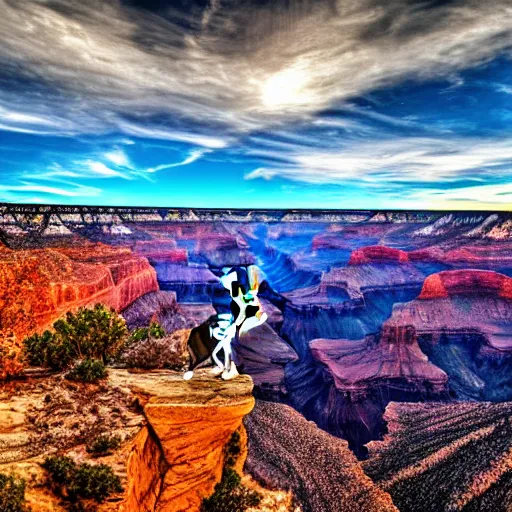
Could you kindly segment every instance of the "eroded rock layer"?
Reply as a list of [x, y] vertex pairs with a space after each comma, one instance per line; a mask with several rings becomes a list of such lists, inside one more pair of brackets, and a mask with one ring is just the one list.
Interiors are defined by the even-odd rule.
[[244, 420], [248, 432], [249, 444], [249, 453], [246, 464], [246, 470], [265, 485], [271, 487], [291, 490], [305, 512], [338, 512], [342, 510], [348, 512], [398, 512], [389, 495], [377, 488], [365, 474], [345, 441], [334, 437], [321, 430], [313, 423], [308, 421], [290, 407], [282, 404], [258, 401], [253, 411]]
[[148, 510], [158, 512], [189, 512], [198, 511], [203, 498], [207, 497], [213, 492], [215, 484], [220, 481], [224, 459], [223, 450], [231, 435], [240, 427], [243, 417], [251, 411], [254, 405], [252, 393], [252, 379], [248, 376], [242, 376], [233, 381], [225, 382], [220, 379], [209, 377], [207, 371], [197, 371], [197, 377], [190, 381], [184, 381], [181, 375], [170, 372], [160, 372], [156, 378], [154, 374], [141, 374], [135, 378], [126, 372], [118, 371], [111, 377], [119, 387], [128, 386], [140, 399], [148, 425], [137, 436], [128, 459], [128, 485], [126, 501], [120, 511]]
[[369, 444], [370, 457], [362, 466], [380, 488], [390, 493], [394, 502], [401, 512], [461, 511], [468, 512], [488, 511], [507, 512], [512, 509], [512, 407], [511, 403], [497, 404], [468, 402], [464, 403], [447, 403], [412, 404], [390, 403], [386, 410], [385, 417], [389, 426], [389, 433], [382, 442], [373, 442]]
[[127, 248], [115, 248], [99, 244], [87, 244], [79, 247], [14, 251], [1, 251], [0, 256], [0, 329], [9, 328], [21, 337], [37, 329], [42, 329], [67, 312], [82, 306], [98, 303], [103, 303], [120, 311], [144, 294], [158, 289], [155, 271], [145, 258], [134, 254]]

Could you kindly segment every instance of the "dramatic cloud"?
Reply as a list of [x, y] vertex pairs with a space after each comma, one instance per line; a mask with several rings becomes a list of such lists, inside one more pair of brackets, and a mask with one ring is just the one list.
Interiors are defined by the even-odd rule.
[[[321, 187], [354, 186], [365, 202], [369, 195], [398, 198], [408, 186], [412, 197], [438, 204], [442, 201], [493, 201], [503, 208], [509, 196], [499, 195], [498, 188], [511, 184], [512, 136], [506, 129], [511, 117], [512, 74], [474, 82], [470, 90], [466, 73], [502, 59], [504, 68], [511, 69], [512, 31], [512, 6], [510, 1], [455, 0], [440, 2], [408, 0], [301, 0], [261, 2], [254, 0], [211, 0], [207, 6], [182, 1], [180, 10], [163, 0], [153, 9], [144, 8], [142, 0], [0, 0], [0, 136], [7, 134], [28, 153], [25, 159], [17, 146], [7, 143], [0, 157], [5, 182], [0, 191], [0, 199], [12, 200], [15, 194], [37, 193], [39, 198], [60, 190], [90, 198], [100, 190], [118, 194], [118, 188], [139, 180], [150, 201], [172, 170], [192, 190], [200, 181], [195, 174], [178, 173], [183, 165], [208, 179], [199, 166], [226, 174], [242, 195], [249, 183], [261, 192], [284, 180]], [[76, 143], [72, 149], [54, 141], [63, 137]], [[430, 96], [414, 98], [414, 91], [424, 88]], [[153, 151], [146, 149], [149, 143], [162, 144]]]
[[478, 0], [450, 3], [427, 10], [421, 3], [398, 0], [379, 2], [368, 0], [329, 2], [311, 2], [308, 9], [286, 10], [279, 2], [263, 7], [240, 2], [223, 5], [214, 1], [201, 18], [170, 11], [166, 18], [109, 1], [46, 0], [10, 2], [3, 0], [0, 24], [0, 58], [7, 63], [4, 74], [14, 69], [21, 72], [22, 79], [34, 85], [23, 94], [5, 90], [0, 96], [0, 107], [15, 106], [18, 118], [2, 116], [3, 124], [19, 130], [21, 124], [44, 127], [48, 124], [69, 130], [89, 132], [131, 126], [122, 119], [128, 115], [135, 128], [153, 122], [155, 130], [163, 124], [150, 117], [166, 114], [194, 121], [205, 134], [220, 127], [226, 136], [312, 113], [333, 104], [408, 78], [427, 79], [452, 75], [465, 68], [488, 60], [511, 46], [512, 8], [509, 1], [482, 2]]

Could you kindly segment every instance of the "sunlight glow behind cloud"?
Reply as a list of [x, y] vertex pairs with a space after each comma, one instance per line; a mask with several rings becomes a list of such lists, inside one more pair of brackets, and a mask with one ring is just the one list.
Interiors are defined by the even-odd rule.
[[[508, 129], [485, 130], [486, 117], [497, 116], [505, 127], [512, 117], [512, 72], [485, 83], [486, 91], [472, 91], [463, 76], [468, 70], [483, 68], [502, 58], [502, 69], [511, 69], [512, 7], [508, 0], [485, 2], [474, 0], [426, 3], [397, 0], [270, 2], [211, 1], [207, 8], [179, 9], [165, 2], [166, 9], [144, 9], [115, 0], [80, 2], [76, 0], [0, 1], [0, 59], [2, 78], [0, 93], [0, 132], [20, 137], [32, 152], [30, 161], [9, 147], [0, 161], [5, 179], [3, 199], [30, 192], [21, 180], [30, 179], [31, 186], [47, 187], [35, 198], [58, 190], [93, 181], [101, 191], [117, 192], [118, 180], [138, 182], [148, 198], [163, 193], [160, 185], [175, 168], [187, 166], [187, 173], [176, 175], [191, 192], [210, 168], [242, 194], [249, 179], [259, 194], [279, 193], [282, 180], [318, 186], [338, 195], [338, 186], [356, 187], [362, 203], [372, 194], [385, 202], [401, 196], [406, 188], [438, 205], [442, 196], [459, 201], [464, 185], [485, 187], [483, 196], [469, 190], [463, 199], [474, 203], [494, 201], [498, 208], [508, 205], [496, 190], [511, 183], [512, 135]], [[407, 83], [413, 92], [438, 83], [437, 95], [415, 103], [409, 95], [387, 111], [382, 91], [390, 90], [388, 100]], [[56, 150], [53, 136], [78, 141], [76, 154], [68, 155], [65, 142]], [[468, 101], [460, 120], [453, 114], [456, 101]], [[493, 92], [495, 105], [479, 106], [479, 98], [489, 96]], [[61, 183], [71, 177], [77, 184]], [[155, 144], [154, 153], [147, 149], [149, 143]]]

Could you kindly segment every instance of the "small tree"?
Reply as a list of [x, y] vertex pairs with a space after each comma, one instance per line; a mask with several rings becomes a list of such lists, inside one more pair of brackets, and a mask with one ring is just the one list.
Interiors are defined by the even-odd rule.
[[85, 357], [102, 359], [106, 363], [109, 356], [113, 356], [119, 349], [128, 333], [125, 320], [113, 309], [109, 309], [102, 304], [97, 304], [91, 309], [81, 307], [75, 314], [68, 312], [65, 319], [57, 320], [53, 325], [56, 336], [61, 338], [63, 344], [70, 345], [76, 357], [81, 358]]
[[7, 512], [27, 512], [28, 510], [25, 504], [25, 482], [24, 480], [13, 475], [7, 475], [0, 473], [0, 510]]
[[75, 313], [68, 312], [65, 318], [57, 320], [53, 325], [53, 332], [47, 330], [42, 335], [36, 334], [25, 339], [24, 343], [29, 362], [33, 365], [41, 365], [57, 370], [68, 368], [73, 362], [79, 359], [99, 359], [106, 363], [110, 357], [115, 356], [123, 344], [128, 334], [128, 330], [124, 319], [113, 310], [108, 308], [101, 304], [97, 304], [91, 309], [83, 307]]

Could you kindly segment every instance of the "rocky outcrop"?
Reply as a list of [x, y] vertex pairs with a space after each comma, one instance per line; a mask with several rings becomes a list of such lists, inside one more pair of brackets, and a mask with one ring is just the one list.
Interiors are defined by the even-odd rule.
[[282, 332], [288, 339], [292, 340], [295, 350], [302, 355], [308, 352], [307, 343], [313, 338], [329, 338], [360, 339], [368, 334], [377, 332], [385, 319], [389, 317], [394, 303], [412, 300], [420, 293], [425, 276], [425, 272], [406, 260], [402, 251], [384, 250], [380, 248], [356, 252], [351, 264], [344, 268], [333, 268], [328, 272], [323, 273], [319, 285], [295, 290], [284, 295], [288, 301], [286, 304]]
[[[56, 453], [68, 455], [80, 462], [104, 463], [110, 465], [121, 479], [123, 487], [127, 486], [126, 473], [127, 449], [135, 435], [141, 430], [145, 420], [133, 403], [134, 398], [129, 390], [122, 390], [105, 382], [99, 385], [87, 385], [71, 382], [60, 376], [37, 377], [5, 384], [0, 388], [0, 473], [7, 474], [13, 473], [26, 480], [26, 500], [31, 512], [65, 512], [67, 508], [60, 498], [53, 494], [47, 485], [47, 476], [41, 465], [45, 458]], [[96, 440], [99, 435], [118, 436], [122, 442], [121, 450], [97, 459], [92, 459], [85, 446]], [[117, 512], [123, 495], [114, 495], [98, 507], [98, 512]]]
[[206, 265], [200, 265], [188, 266], [172, 263], [159, 261], [155, 263], [155, 268], [161, 289], [168, 290], [176, 292], [178, 301], [183, 302], [200, 302], [207, 303], [211, 301], [215, 288], [221, 288], [219, 280]]
[[505, 275], [494, 272], [486, 271], [464, 270], [448, 271], [437, 273], [426, 278], [420, 295], [417, 299], [437, 299], [450, 297], [458, 295], [469, 296], [485, 296], [489, 295], [506, 299], [512, 299], [512, 279]]
[[398, 249], [382, 246], [368, 246], [352, 251], [348, 265], [358, 265], [374, 263], [405, 263], [410, 261], [406, 252]]
[[508, 400], [512, 398], [512, 390], [508, 376], [512, 370], [512, 336], [510, 330], [512, 323], [512, 301], [510, 297], [511, 278], [494, 272], [472, 270], [444, 272], [430, 276], [425, 282], [423, 290], [418, 299], [405, 304], [396, 304], [391, 317], [385, 324], [390, 327], [409, 326], [415, 329], [422, 352], [428, 356], [430, 361], [448, 374], [451, 392], [459, 398], [466, 398], [494, 400]]
[[[233, 432], [241, 427], [242, 418], [253, 409], [252, 382], [249, 376], [242, 376], [233, 381], [227, 382], [209, 377], [206, 372], [198, 371], [197, 378], [190, 382], [184, 381], [181, 373], [166, 371], [136, 373], [110, 368], [108, 380], [98, 385], [90, 385], [71, 382], [59, 375], [36, 378], [4, 385], [0, 390], [0, 473], [15, 473], [27, 480], [27, 501], [33, 512], [60, 512], [65, 510], [61, 500], [46, 486], [46, 475], [41, 465], [46, 456], [56, 453], [67, 455], [80, 462], [104, 463], [110, 465], [121, 479], [125, 493], [112, 496], [98, 507], [98, 512], [175, 511], [198, 512], [203, 497], [209, 496], [220, 479], [224, 461], [223, 449]], [[103, 434], [118, 436], [122, 442], [121, 448], [96, 460], [86, 451], [86, 446]], [[242, 466], [246, 451], [242, 451], [238, 466]]]
[[352, 400], [363, 398], [373, 389], [382, 386], [388, 389], [394, 388], [402, 391], [405, 395], [410, 392], [425, 396], [436, 393], [441, 394], [446, 393], [447, 376], [444, 372], [429, 362], [419, 347], [414, 327], [406, 326], [393, 326], [384, 324], [377, 341], [373, 335], [364, 340], [329, 340], [325, 339], [313, 340], [310, 344], [313, 357], [324, 365], [333, 378], [336, 389], [344, 395], [349, 394]]
[[473, 229], [484, 221], [486, 217], [482, 214], [476, 213], [475, 214], [461, 212], [459, 213], [449, 213], [422, 227], [413, 233], [414, 236], [423, 237], [437, 237], [445, 235], [453, 236], [462, 234]]
[[398, 512], [389, 495], [375, 486], [365, 474], [345, 441], [334, 437], [321, 430], [291, 408], [282, 404], [258, 401], [255, 408], [244, 420], [247, 429], [249, 441], [249, 452], [245, 468], [259, 481], [270, 487], [291, 490], [304, 512], [337, 512], [341, 510], [348, 512]]
[[217, 268], [221, 268], [225, 266], [250, 265], [255, 263], [255, 258], [248, 250], [246, 242], [240, 237], [235, 236], [231, 234], [215, 233], [209, 233], [208, 236], [204, 237], [198, 239], [194, 250], [198, 257], [207, 262], [210, 267]]
[[444, 264], [444, 268], [457, 269], [486, 269], [496, 271], [512, 269], [512, 246], [508, 240], [507, 241], [499, 242], [476, 243], [472, 241], [459, 244], [455, 244], [450, 247], [438, 246], [434, 245], [423, 249], [414, 250], [409, 252], [408, 256], [411, 262], [419, 263]]
[[240, 341], [235, 348], [240, 365], [243, 372], [249, 374], [254, 382], [257, 396], [265, 399], [286, 400], [287, 394], [285, 383], [285, 368], [287, 364], [298, 360], [298, 355], [269, 325], [265, 323], [241, 335]]
[[220, 481], [224, 459], [223, 450], [233, 432], [240, 427], [243, 417], [251, 411], [254, 405], [251, 379], [247, 376], [242, 376], [233, 381], [227, 382], [211, 377], [204, 371], [197, 371], [197, 378], [185, 382], [180, 374], [164, 371], [158, 374], [142, 374], [134, 376], [122, 371], [117, 371], [111, 375], [111, 381], [121, 388], [127, 387], [139, 397], [148, 425], [135, 438], [128, 460], [128, 482], [126, 500], [118, 510], [126, 512], [140, 510], [174, 512], [189, 512], [198, 511], [202, 500], [213, 492], [215, 484]]
[[309, 419], [313, 420], [322, 428], [335, 435], [348, 440], [350, 446], [358, 456], [365, 456], [364, 444], [382, 435], [386, 427], [383, 418], [384, 409], [390, 400], [412, 401], [448, 398], [448, 377], [443, 371], [429, 361], [426, 355], [421, 351], [414, 328], [404, 327], [389, 327], [385, 325], [379, 335], [370, 335], [361, 340], [319, 339], [310, 342], [310, 355], [306, 354], [300, 362], [288, 368], [286, 381], [293, 405]]
[[147, 293], [136, 300], [127, 308], [121, 312], [126, 321], [129, 328], [147, 327], [153, 321], [158, 322], [164, 329], [168, 333], [185, 328], [191, 328], [207, 320], [215, 311], [211, 305], [207, 303], [178, 303], [176, 297], [176, 293], [171, 291], [160, 291]]
[[355, 302], [363, 300], [365, 293], [381, 290], [390, 289], [419, 288], [424, 281], [425, 273], [410, 262], [408, 252], [382, 246], [369, 246], [352, 251], [347, 267], [334, 267], [322, 274], [319, 286], [296, 290], [285, 295], [293, 305], [304, 307], [330, 307], [335, 308], [345, 302], [350, 301]]
[[88, 244], [80, 247], [71, 247], [51, 249], [4, 251], [0, 254], [0, 328], [8, 327], [21, 337], [35, 330], [44, 328], [68, 311], [94, 303], [103, 303], [120, 311], [142, 295], [158, 289], [155, 271], [145, 258], [133, 254], [129, 249], [115, 248], [99, 244]]
[[405, 304], [398, 304], [394, 307], [392, 317], [385, 323], [396, 326], [405, 324], [413, 326], [419, 334], [425, 335], [430, 334], [439, 341], [441, 334], [460, 332], [479, 332], [484, 335], [490, 347], [501, 350], [512, 350], [512, 337], [509, 329], [512, 322], [512, 297], [511, 292], [512, 278], [493, 272], [472, 270], [448, 271], [432, 275], [427, 278], [418, 299]]
[[414, 231], [413, 235], [419, 237], [433, 237], [442, 238], [459, 236], [469, 238], [484, 238], [494, 240], [506, 240], [510, 235], [510, 230], [512, 225], [510, 213], [489, 213], [489, 214], [465, 212], [455, 212], [453, 213], [448, 213], [436, 219], [432, 222]]

